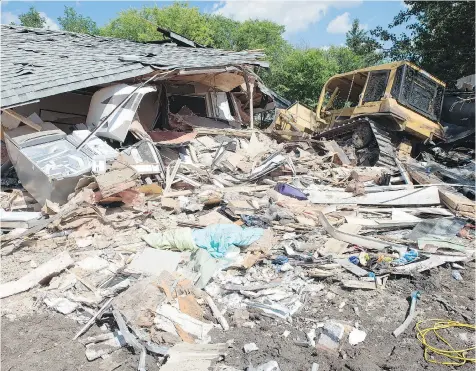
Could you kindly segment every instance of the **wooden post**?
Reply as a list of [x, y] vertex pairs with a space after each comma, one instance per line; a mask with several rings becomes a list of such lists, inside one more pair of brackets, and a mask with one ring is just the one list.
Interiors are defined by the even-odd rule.
[[253, 131], [254, 127], [254, 123], [253, 106], [253, 99], [254, 81], [255, 83], [254, 79], [250, 79], [249, 83], [250, 91], [249, 93], [250, 97], [249, 114], [250, 116], [250, 127]]

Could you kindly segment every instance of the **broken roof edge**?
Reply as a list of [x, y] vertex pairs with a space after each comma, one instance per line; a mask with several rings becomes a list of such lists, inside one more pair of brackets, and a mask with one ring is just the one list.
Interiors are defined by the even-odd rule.
[[[39, 34], [46, 34], [69, 35], [80, 38], [88, 37], [100, 40], [115, 41], [119, 41], [142, 45], [150, 45], [150, 42], [141, 42], [127, 39], [83, 33], [79, 33], [62, 30], [55, 30], [14, 25], [0, 24], [0, 28], [7, 28], [14, 29], [25, 32], [33, 32]], [[266, 56], [262, 49], [252, 50], [245, 50], [237, 51], [224, 49], [203, 47], [203, 49], [213, 50], [218, 52], [234, 54], [256, 54], [256, 59], [252, 62], [248, 61], [242, 65], [251, 65], [269, 68], [269, 62], [265, 61]], [[181, 46], [174, 44], [167, 47], [189, 50], [194, 49], [186, 46]], [[263, 60], [259, 59], [263, 57]]]
[[149, 66], [142, 66], [139, 69], [106, 76], [104, 76], [88, 80], [84, 80], [59, 86], [48, 88], [36, 93], [34, 98], [27, 93], [18, 95], [11, 96], [6, 98], [0, 96], [0, 105], [1, 109], [11, 108], [22, 105], [25, 105], [43, 98], [70, 92], [77, 90], [104, 84], [119, 82], [126, 79], [144, 76], [155, 71], [154, 69]]
[[[109, 84], [123, 80], [142, 76], [155, 71], [170, 71], [175, 70], [200, 72], [217, 68], [222, 69], [233, 69], [239, 66], [248, 70], [252, 70], [254, 66], [268, 68], [270, 64], [259, 59], [265, 57], [264, 53], [250, 52], [245, 51], [239, 52], [216, 49], [198, 49], [186, 47], [172, 46], [153, 51], [158, 57], [165, 53], [165, 62], [167, 62], [167, 51], [175, 51], [180, 50], [179, 57], [169, 58], [171, 63], [159, 64], [163, 61], [159, 58], [148, 60], [147, 49], [141, 51], [142, 55], [134, 56], [120, 53], [127, 52], [123, 47], [108, 53], [120, 61], [126, 63], [123, 67], [107, 68], [100, 74], [104, 76], [91, 77], [88, 70], [79, 68], [75, 73], [75, 82], [62, 81], [58, 78], [50, 84], [42, 84], [47, 86], [36, 86], [36, 89], [26, 89], [19, 79], [24, 78], [21, 74], [5, 82], [2, 73], [0, 107], [5, 108], [21, 105], [40, 99], [102, 84]], [[8, 25], [1, 25], [2, 31], [11, 30], [19, 34], [30, 34], [46, 37], [48, 41], [61, 45], [61, 38], [49, 40], [49, 35], [62, 35], [83, 41], [77, 45], [89, 44], [92, 40], [100, 41], [94, 43], [97, 47], [101, 47], [100, 40], [110, 41], [134, 49], [136, 45], [141, 46], [148, 45], [124, 39], [113, 38], [63, 31]], [[6, 32], [1, 33], [1, 45], [7, 50], [19, 41]], [[190, 59], [194, 60], [195, 55], [198, 59], [209, 61], [203, 65], [190, 63]], [[30, 49], [20, 48], [25, 56], [24, 60], [27, 64]], [[35, 47], [43, 45], [34, 38], [29, 38]], [[2, 71], [7, 66], [2, 55]], [[204, 50], [209, 54], [201, 55], [199, 50]], [[47, 55], [46, 51], [38, 56]], [[117, 68], [123, 69], [118, 73]], [[34, 69], [32, 73], [38, 73]], [[182, 54], [184, 59], [179, 58]], [[65, 76], [70, 78], [71, 74]], [[8, 54], [6, 50], [3, 54]]]
[[[118, 83], [127, 79], [144, 77], [158, 71], [169, 72], [177, 71], [168, 78], [172, 78], [174, 74], [183, 76], [195, 74], [220, 73], [231, 72], [242, 72], [234, 65], [221, 66], [198, 68], [194, 67], [186, 68], [178, 68], [158, 66], [142, 66], [136, 70], [126, 71], [122, 73], [99, 77], [89, 80], [85, 80], [45, 89], [38, 93], [32, 98], [28, 93], [24, 94], [10, 96], [6, 98], [0, 96], [0, 108], [5, 109], [12, 108], [36, 102], [40, 99], [56, 95], [71, 92], [80, 89], [88, 88], [102, 84]], [[248, 72], [254, 73], [250, 69], [246, 68]], [[141, 65], [139, 63], [134, 65]]]

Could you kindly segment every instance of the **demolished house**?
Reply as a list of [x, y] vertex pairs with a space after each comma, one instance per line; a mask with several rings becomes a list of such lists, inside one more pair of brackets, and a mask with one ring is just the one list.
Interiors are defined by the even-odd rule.
[[81, 176], [90, 172], [96, 157], [112, 162], [119, 153], [116, 149], [131, 141], [131, 136], [166, 146], [176, 146], [194, 139], [193, 128], [223, 129], [248, 127], [254, 128], [254, 115], [275, 109], [273, 98], [252, 71], [252, 67], [267, 67], [260, 52], [230, 52], [205, 48], [180, 47], [174, 44], [143, 44], [122, 40], [46, 30], [36, 30], [9, 26], [2, 28], [2, 44], [5, 49], [20, 46], [16, 52], [2, 54], [2, 137], [13, 165], [23, 186], [42, 204], [46, 199], [63, 204]]
[[[317, 112], [298, 102], [292, 104], [266, 87], [256, 74], [258, 68], [268, 67], [260, 51], [233, 52], [207, 48], [170, 31], [161, 30], [168, 39], [161, 42], [143, 43], [56, 31], [2, 25], [1, 94], [2, 153], [1, 236], [2, 275], [0, 286], [2, 334], [8, 333], [8, 324], [49, 314], [44, 323], [30, 322], [46, 336], [30, 342], [24, 332], [14, 334], [22, 343], [1, 361], [6, 368], [35, 369], [44, 354], [63, 370], [63, 355], [48, 353], [59, 342], [47, 326], [59, 326], [61, 315], [69, 320], [61, 347], [83, 344], [85, 356], [76, 369], [91, 361], [97, 370], [169, 370], [341, 370], [407, 370], [409, 356], [417, 369], [427, 368], [426, 362], [460, 364], [474, 362], [474, 296], [467, 294], [474, 291], [474, 202], [471, 198], [474, 158], [452, 168], [438, 162], [437, 154], [456, 149], [433, 147], [412, 158], [407, 141], [390, 148], [395, 164], [359, 163], [359, 150], [352, 141], [354, 129], [332, 138], [323, 128], [338, 129], [343, 120], [394, 97], [374, 86], [370, 89], [375, 101], [364, 102], [369, 79], [385, 76], [376, 67], [331, 78], [324, 88]], [[444, 325], [446, 350], [430, 345], [439, 340], [424, 334], [436, 326]], [[391, 64], [395, 72], [404, 62]], [[339, 100], [339, 92], [353, 102]], [[416, 110], [407, 107], [414, 119]]]

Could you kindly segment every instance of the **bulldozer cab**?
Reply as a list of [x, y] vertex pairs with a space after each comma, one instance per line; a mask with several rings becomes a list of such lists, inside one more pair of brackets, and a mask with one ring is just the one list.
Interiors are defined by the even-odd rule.
[[327, 81], [322, 90], [316, 110], [316, 116], [318, 124], [317, 131], [327, 130], [361, 116], [375, 118], [384, 123], [389, 131], [406, 131], [422, 139], [444, 138], [443, 128], [439, 123], [445, 84], [436, 78], [409, 62], [403, 61], [385, 64], [362, 69], [334, 76]]

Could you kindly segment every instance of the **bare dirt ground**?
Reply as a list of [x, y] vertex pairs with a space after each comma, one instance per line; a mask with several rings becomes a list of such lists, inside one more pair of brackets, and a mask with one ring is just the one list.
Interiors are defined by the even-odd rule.
[[[212, 343], [235, 339], [223, 363], [241, 370], [251, 365], [255, 366], [270, 360], [276, 360], [282, 371], [309, 371], [313, 362], [319, 363], [319, 371], [395, 371], [450, 370], [457, 367], [429, 364], [424, 360], [422, 348], [411, 327], [397, 339], [391, 334], [405, 318], [409, 305], [407, 298], [413, 290], [421, 290], [422, 296], [417, 305], [418, 319], [441, 318], [466, 322], [462, 316], [435, 300], [434, 295], [440, 295], [455, 309], [474, 319], [475, 263], [470, 261], [462, 272], [464, 281], [457, 281], [451, 278], [451, 267], [440, 267], [415, 277], [390, 279], [384, 291], [345, 291], [330, 280], [324, 280], [325, 289], [309, 299], [290, 323], [265, 317], [256, 313], [251, 313], [251, 319], [255, 324], [255, 328], [235, 327], [230, 313], [226, 314], [232, 327], [228, 332], [216, 331], [212, 334]], [[3, 315], [1, 326], [1, 369], [10, 371], [45, 370], [51, 371], [90, 370], [136, 370], [138, 358], [125, 348], [113, 353], [110, 359], [87, 362], [82, 344], [71, 340], [80, 325], [60, 314], [51, 313], [39, 307], [32, 313], [9, 320]], [[296, 341], [305, 341], [307, 332], [313, 325], [327, 319], [332, 319], [358, 326], [368, 334], [363, 343], [352, 347], [345, 337], [340, 352], [335, 354], [298, 345]], [[462, 334], [464, 330], [457, 329], [453, 332], [451, 341], [457, 346], [463, 346]], [[247, 354], [243, 353], [243, 344], [255, 342], [260, 350]], [[159, 366], [148, 356], [148, 370], [158, 370]], [[457, 369], [462, 370], [474, 370], [474, 365], [469, 363]], [[101, 331], [94, 325], [88, 332], [88, 337]], [[282, 334], [287, 330], [291, 333], [285, 338]], [[468, 333], [470, 343], [472, 334]]]
[[[319, 371], [376, 371], [381, 370], [392, 371], [443, 370], [453, 369], [453, 367], [426, 363], [421, 345], [416, 338], [412, 325], [397, 339], [391, 334], [404, 320], [410, 304], [406, 299], [413, 290], [421, 290], [422, 296], [417, 305], [418, 320], [434, 318], [449, 319], [466, 322], [460, 315], [448, 310], [434, 299], [434, 295], [439, 295], [458, 310], [474, 319], [474, 301], [475, 287], [474, 262], [470, 262], [464, 271], [464, 281], [456, 281], [451, 276], [451, 269], [442, 267], [413, 278], [404, 278], [388, 281], [385, 291], [345, 291], [335, 286], [327, 286], [322, 295], [307, 303], [293, 320], [293, 325], [261, 317], [254, 329], [236, 328], [214, 340], [235, 339], [235, 346], [226, 359], [227, 364], [240, 368], [250, 364], [256, 365], [273, 359], [278, 362], [282, 371], [303, 370], [310, 370], [313, 362], [319, 363]], [[331, 354], [311, 348], [304, 348], [293, 343], [295, 339], [306, 340], [305, 332], [309, 331], [313, 323], [309, 318], [319, 321], [334, 319], [354, 325], [357, 321], [361, 329], [367, 332], [367, 337], [363, 343], [353, 346], [343, 340], [340, 354]], [[242, 346], [254, 341], [260, 350], [245, 355]], [[451, 340], [455, 347], [465, 345], [457, 335], [466, 331], [456, 329]], [[474, 364], [469, 363], [457, 369], [462, 370], [474, 370]], [[286, 329], [292, 333], [286, 338], [281, 335]], [[341, 310], [339, 306], [343, 301], [347, 302]], [[468, 333], [471, 342], [472, 333]], [[336, 295], [328, 295], [329, 291]]]

